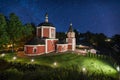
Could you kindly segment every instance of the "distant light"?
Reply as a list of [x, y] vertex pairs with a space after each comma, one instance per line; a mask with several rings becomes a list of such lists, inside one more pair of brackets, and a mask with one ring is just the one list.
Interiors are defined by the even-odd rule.
[[58, 65], [56, 64], [58, 63], [54, 62], [54, 66]]
[[111, 41], [111, 39], [107, 39], [104, 41], [109, 42]]
[[16, 60], [18, 58], [14, 56], [13, 59], [14, 60]]
[[31, 62], [34, 62], [34, 59], [31, 59]]
[[86, 70], [86, 68], [82, 68], [83, 72], [87, 71]]
[[120, 67], [118, 65], [117, 68], [116, 68], [118, 72], [120, 71]]
[[79, 47], [82, 47], [82, 45], [79, 45]]
[[8, 48], [13, 46], [11, 45], [13, 44], [11, 44], [7, 45]]
[[5, 55], [6, 54], [2, 53], [1, 56], [4, 57]]

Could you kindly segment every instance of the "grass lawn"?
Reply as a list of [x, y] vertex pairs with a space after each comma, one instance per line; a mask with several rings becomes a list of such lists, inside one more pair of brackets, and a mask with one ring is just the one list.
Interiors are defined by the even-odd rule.
[[[36, 64], [44, 65], [54, 67], [52, 68], [61, 67], [66, 67], [70, 68], [71, 66], [76, 65], [78, 66], [78, 70], [80, 71], [84, 68], [86, 72], [93, 73], [108, 75], [110, 75], [114, 77], [116, 77], [118, 73], [116, 69], [113, 67], [112, 63], [108, 60], [99, 59], [92, 57], [85, 56], [79, 55], [73, 53], [73, 54], [68, 52], [69, 53], [62, 54], [60, 54], [54, 53], [58, 55], [44, 55], [33, 57], [27, 57], [21, 58], [23, 57], [17, 57], [17, 59], [15, 60], [13, 60], [13, 57], [17, 55], [16, 54], [10, 53], [5, 55], [4, 58], [5, 59], [8, 61], [15, 61], [23, 63]], [[31, 62], [31, 59], [34, 59], [34, 62]]]

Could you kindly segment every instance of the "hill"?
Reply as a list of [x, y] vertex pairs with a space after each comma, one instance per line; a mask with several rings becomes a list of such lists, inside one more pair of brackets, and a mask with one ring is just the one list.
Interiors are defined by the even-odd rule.
[[[103, 78], [108, 79], [106, 80], [110, 80], [117, 79], [118, 77], [118, 73], [112, 61], [109, 57], [96, 55], [90, 54], [84, 56], [69, 52], [62, 54], [59, 53], [44, 55], [33, 57], [25, 57], [27, 56], [22, 57], [16, 56], [16, 60], [15, 57], [16, 54], [9, 54], [11, 53], [5, 55], [4, 57], [1, 57], [1, 60], [0, 65], [3, 65], [0, 68], [2, 71], [1, 73], [5, 73], [6, 72], [7, 74], [11, 74], [12, 77], [14, 77], [13, 74], [17, 73], [17, 76], [21, 76], [19, 75], [25, 76], [25, 72], [27, 77], [28, 72], [30, 75], [34, 73], [35, 76], [38, 77], [38, 74], [45, 75], [42, 77], [52, 74], [50, 73], [55, 74], [50, 77], [54, 78], [57, 74], [57, 80], [60, 80], [62, 76], [63, 78], [62, 80], [65, 78], [72, 77], [71, 79], [77, 80], [81, 75], [82, 77], [80, 78], [84, 78], [83, 74], [84, 75], [90, 79], [90, 76], [92, 80], [95, 78], [96, 80], [96, 77], [101, 79], [104, 80]], [[60, 79], [58, 79], [58, 74], [60, 78]], [[75, 76], [70, 76], [73, 75]], [[93, 75], [93, 79], [92, 78]]]

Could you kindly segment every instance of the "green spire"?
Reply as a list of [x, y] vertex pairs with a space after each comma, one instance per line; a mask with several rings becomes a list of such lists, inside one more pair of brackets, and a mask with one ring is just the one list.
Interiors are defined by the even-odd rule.
[[72, 23], [70, 23], [70, 26], [68, 32], [73, 32]]

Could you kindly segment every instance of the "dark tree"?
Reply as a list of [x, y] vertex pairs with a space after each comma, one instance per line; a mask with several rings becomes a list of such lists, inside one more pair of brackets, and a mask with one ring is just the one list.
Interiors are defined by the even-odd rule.
[[22, 23], [19, 19], [18, 16], [17, 16], [13, 13], [11, 13], [9, 17], [8, 26], [7, 31], [9, 36], [10, 42], [9, 40], [9, 44], [12, 44], [12, 53], [14, 51], [14, 47], [16, 44], [16, 43], [20, 41], [23, 35], [22, 36], [22, 32], [23, 28], [22, 30], [23, 26]]
[[[9, 42], [9, 38], [6, 30], [7, 28], [7, 24], [5, 16], [2, 14], [0, 14], [0, 47], [2, 48]], [[4, 45], [4, 46], [3, 47], [3, 45]]]
[[66, 39], [66, 35], [68, 35], [64, 32], [57, 32], [56, 34], [56, 38], [61, 39]]
[[76, 28], [74, 31], [75, 33], [76, 42], [79, 43], [80, 34], [78, 30], [77, 32]]
[[32, 24], [28, 23], [22, 28], [23, 30], [22, 31], [23, 37], [22, 38], [22, 42], [25, 43], [31, 39], [34, 35], [35, 34], [35, 30]]

